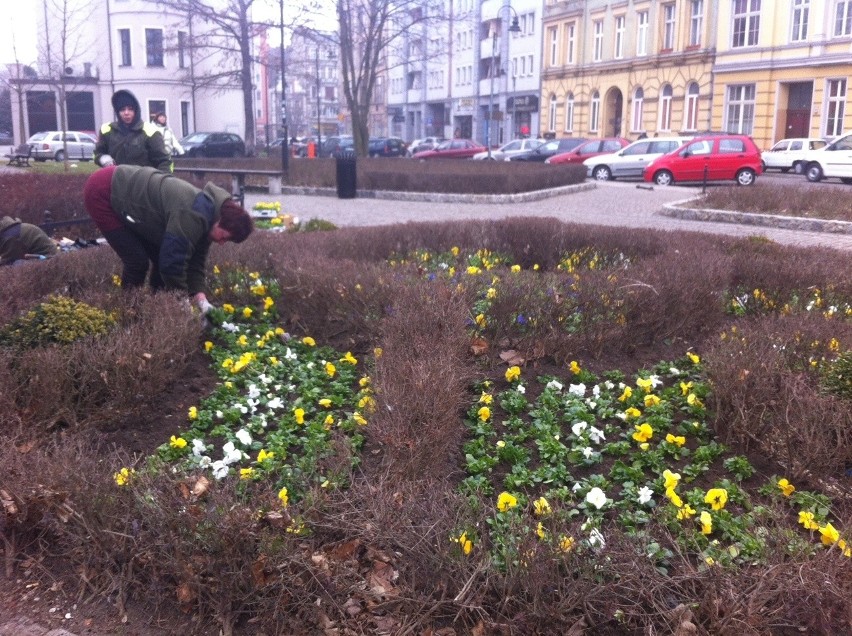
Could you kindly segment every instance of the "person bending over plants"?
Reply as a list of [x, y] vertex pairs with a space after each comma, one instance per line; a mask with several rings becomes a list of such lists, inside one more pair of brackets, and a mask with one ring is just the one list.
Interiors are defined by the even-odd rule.
[[121, 165], [107, 167], [92, 174], [84, 185], [84, 204], [88, 213], [123, 264], [121, 283], [123, 288], [139, 287], [144, 284], [150, 268], [150, 285], [152, 289], [185, 290], [205, 314], [212, 308], [204, 292], [205, 263], [211, 243], [243, 242], [254, 229], [252, 218], [247, 211], [238, 205], [227, 191], [208, 182], [202, 190], [170, 174], [148, 167]]
[[24, 223], [19, 219], [4, 215], [0, 220], [0, 265], [9, 265], [25, 259], [46, 258], [57, 255], [58, 245], [39, 227], [28, 223]]

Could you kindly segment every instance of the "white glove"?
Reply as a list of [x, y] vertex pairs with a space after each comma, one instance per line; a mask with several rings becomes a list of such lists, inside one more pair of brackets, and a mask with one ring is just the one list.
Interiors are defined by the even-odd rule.
[[115, 164], [115, 162], [111, 155], [105, 154], [100, 157], [99, 162], [102, 167], [107, 167]]
[[205, 299], [198, 302], [198, 306], [203, 316], [210, 312], [214, 307], [210, 302]]

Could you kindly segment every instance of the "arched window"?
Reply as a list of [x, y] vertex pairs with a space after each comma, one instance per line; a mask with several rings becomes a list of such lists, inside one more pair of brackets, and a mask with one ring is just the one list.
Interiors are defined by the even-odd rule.
[[599, 131], [600, 121], [600, 96], [598, 91], [595, 91], [592, 95], [590, 105], [590, 124], [589, 128], [590, 132], [596, 133]]
[[694, 131], [698, 129], [699, 88], [697, 82], [690, 82], [687, 87], [685, 108], [684, 115], [684, 129], [690, 131]]
[[671, 131], [672, 107], [672, 97], [673, 91], [671, 85], [666, 84], [663, 87], [660, 94], [659, 109], [659, 115], [658, 130], [663, 131]]
[[573, 132], [574, 126], [574, 96], [572, 92], [569, 92], [566, 97], [565, 110], [565, 121], [564, 132]]
[[640, 132], [644, 131], [643, 119], [644, 97], [644, 92], [641, 87], [637, 87], [633, 93], [632, 107], [631, 132]]

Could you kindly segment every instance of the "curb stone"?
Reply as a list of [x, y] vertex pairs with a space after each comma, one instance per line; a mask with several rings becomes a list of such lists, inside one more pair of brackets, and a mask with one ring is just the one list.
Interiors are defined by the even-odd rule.
[[701, 199], [701, 195], [670, 203], [664, 204], [660, 214], [667, 216], [688, 220], [722, 222], [743, 225], [748, 225], [768, 227], [798, 231], [834, 233], [852, 235], [852, 222], [786, 216], [758, 213], [750, 213], [735, 211], [695, 207], [688, 207], [687, 204]]
[[60, 628], [49, 629], [23, 618], [17, 618], [5, 623], [0, 624], [0, 636], [75, 636], [75, 634]]

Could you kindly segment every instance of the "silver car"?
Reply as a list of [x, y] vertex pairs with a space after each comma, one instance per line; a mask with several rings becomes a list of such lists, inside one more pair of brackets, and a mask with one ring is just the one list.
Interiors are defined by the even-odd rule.
[[671, 137], [669, 138], [652, 138], [635, 141], [618, 152], [589, 158], [583, 162], [587, 170], [587, 176], [600, 181], [605, 181], [620, 178], [643, 178], [644, 169], [655, 159], [678, 148], [692, 139], [688, 137]]
[[535, 149], [542, 145], [544, 142], [538, 139], [527, 138], [525, 139], [518, 139], [508, 142], [498, 149], [491, 151], [490, 156], [487, 151], [474, 155], [471, 159], [478, 160], [486, 160], [488, 159], [500, 161], [508, 161], [511, 156], [527, 152]]
[[64, 161], [67, 147], [68, 160], [77, 160], [88, 161], [92, 160], [96, 142], [95, 138], [86, 133], [77, 131], [48, 131], [34, 134], [25, 142], [32, 147], [32, 157], [37, 161], [44, 161], [49, 160]]

